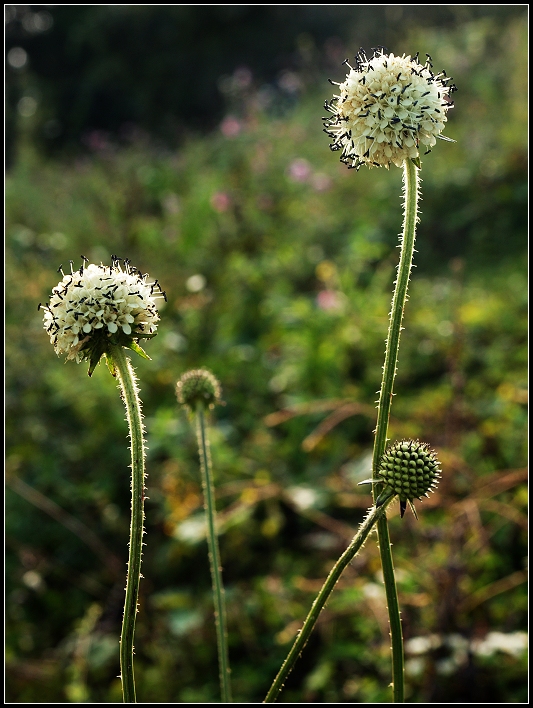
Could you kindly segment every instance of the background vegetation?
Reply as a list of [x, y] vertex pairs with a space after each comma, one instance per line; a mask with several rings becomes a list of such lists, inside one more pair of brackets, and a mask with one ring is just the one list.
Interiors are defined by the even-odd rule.
[[[115, 383], [103, 365], [88, 379], [85, 368], [57, 360], [36, 309], [57, 282], [57, 267], [82, 254], [99, 263], [118, 253], [161, 282], [168, 295], [157, 337], [146, 346], [153, 361], [137, 360], [149, 445], [146, 541], [136, 644], [137, 693], [141, 702], [209, 702], [218, 700], [217, 657], [198, 465], [193, 430], [174, 399], [174, 383], [186, 369], [207, 366], [222, 381], [225, 404], [211, 415], [235, 700], [260, 703], [329, 569], [348, 543], [372, 499], [356, 482], [367, 477], [401, 218], [401, 170], [347, 171], [330, 151], [321, 127], [322, 104], [332, 93], [326, 77], [343, 80], [341, 61], [363, 47], [385, 44], [396, 53], [429, 52], [460, 88], [445, 133], [458, 143], [440, 143], [423, 161], [422, 217], [391, 420], [391, 438], [419, 437], [437, 448], [444, 474], [438, 492], [418, 506], [420, 521], [392, 509], [390, 522], [407, 651], [407, 697], [410, 702], [526, 702], [526, 363], [527, 43], [525, 6], [287, 6], [279, 7], [7, 6], [8, 81], [6, 218], [6, 465], [6, 649], [8, 702], [121, 702], [118, 645], [122, 609], [130, 502], [126, 425]], [[284, 702], [389, 702], [389, 635], [375, 536], [346, 571], [281, 697]]]

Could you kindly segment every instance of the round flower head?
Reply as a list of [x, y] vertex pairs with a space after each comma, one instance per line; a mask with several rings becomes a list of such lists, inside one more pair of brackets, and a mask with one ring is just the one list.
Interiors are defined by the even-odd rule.
[[377, 48], [369, 60], [361, 48], [355, 59], [355, 67], [351, 67], [344, 83], [330, 82], [339, 86], [340, 94], [324, 106], [333, 114], [333, 118], [324, 118], [325, 132], [335, 141], [329, 146], [333, 151], [342, 150], [340, 158], [348, 167], [358, 169], [361, 165], [389, 167], [391, 163], [400, 167], [407, 158], [411, 158], [419, 166], [419, 150], [424, 149], [426, 155], [436, 142], [436, 138], [454, 142], [441, 135], [447, 120], [446, 112], [454, 105], [447, 96], [458, 89], [453, 85], [447, 85], [450, 80], [443, 72], [434, 75], [429, 54], [425, 64], [419, 64], [418, 57], [386, 55], [383, 48]]
[[403, 517], [408, 501], [414, 512], [412, 502], [415, 498], [419, 499], [423, 496], [428, 496], [428, 492], [434, 489], [440, 477], [439, 463], [435, 453], [428, 444], [417, 441], [409, 440], [396, 442], [387, 449], [381, 459], [377, 473], [378, 477], [400, 497], [401, 516]]
[[209, 371], [202, 369], [187, 371], [176, 384], [176, 392], [179, 403], [190, 410], [195, 410], [197, 403], [201, 403], [206, 405], [211, 409], [216, 404], [221, 402], [221, 388], [219, 383], [215, 376]]
[[147, 275], [131, 266], [129, 260], [123, 260], [124, 270], [120, 263], [121, 259], [113, 255], [111, 266], [84, 265], [88, 260], [82, 256], [83, 262], [78, 272], [73, 270], [71, 260], [71, 274], [64, 275], [61, 265], [59, 269], [64, 278], [52, 291], [50, 303], [38, 306], [44, 310], [44, 326], [58, 355], [66, 354], [66, 360], [75, 359], [79, 364], [84, 358], [90, 361], [89, 376], [102, 356], [108, 353], [111, 345], [127, 347], [148, 358], [138, 343], [138, 339], [155, 337], [159, 317], [155, 304], [156, 298], [165, 296], [157, 281], [151, 283], [147, 281]]

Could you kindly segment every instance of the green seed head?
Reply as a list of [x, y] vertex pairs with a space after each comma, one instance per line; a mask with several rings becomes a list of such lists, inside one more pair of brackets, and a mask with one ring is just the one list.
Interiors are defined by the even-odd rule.
[[221, 402], [221, 388], [219, 383], [215, 376], [209, 371], [202, 369], [188, 371], [184, 374], [177, 383], [176, 391], [178, 402], [191, 410], [195, 410], [199, 402], [210, 408]]
[[381, 459], [378, 471], [378, 476], [399, 495], [400, 501], [404, 503], [423, 496], [428, 496], [428, 492], [434, 489], [440, 477], [439, 463], [435, 453], [427, 443], [410, 440], [396, 442], [388, 448]]

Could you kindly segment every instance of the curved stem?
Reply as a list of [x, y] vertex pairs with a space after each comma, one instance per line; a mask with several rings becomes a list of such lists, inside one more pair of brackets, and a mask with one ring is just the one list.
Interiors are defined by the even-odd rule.
[[371, 507], [365, 519], [361, 524], [357, 533], [346, 550], [333, 567], [315, 600], [308, 615], [289, 652], [264, 701], [266, 703], [275, 701], [282, 689], [285, 681], [306, 643], [319, 615], [343, 571], [363, 545], [375, 523], [384, 517], [385, 510], [394, 495], [392, 492], [390, 497], [384, 500], [383, 505]]
[[[386, 448], [388, 426], [393, 393], [393, 386], [396, 373], [402, 322], [413, 256], [417, 218], [419, 177], [418, 170], [411, 160], [407, 159], [404, 163], [404, 191], [405, 199], [403, 233], [401, 240], [401, 253], [391, 310], [379, 402], [373, 454], [373, 477], [376, 477], [380, 460]], [[387, 600], [391, 635], [392, 653], [393, 697], [394, 702], [404, 702], [404, 667], [402, 631], [389, 534], [386, 517], [382, 516], [377, 523], [379, 545]], [[379, 493], [381, 485], [373, 485], [374, 500]]]
[[128, 570], [123, 620], [120, 644], [120, 659], [123, 703], [136, 703], [136, 696], [133, 663], [133, 643], [139, 591], [144, 514], [144, 461], [145, 457], [141, 405], [138, 395], [137, 380], [130, 360], [126, 355], [123, 347], [113, 346], [110, 353], [120, 385], [123, 399], [125, 404], [131, 442], [132, 496]]
[[230, 669], [227, 639], [227, 625], [224, 592], [222, 577], [222, 571], [216, 526], [216, 514], [213, 475], [208, 442], [205, 429], [205, 417], [204, 406], [202, 402], [198, 402], [196, 409], [197, 421], [197, 438], [200, 458], [206, 515], [208, 530], [208, 537], [209, 558], [215, 607], [215, 618], [219, 663], [219, 668], [222, 702], [231, 703]]

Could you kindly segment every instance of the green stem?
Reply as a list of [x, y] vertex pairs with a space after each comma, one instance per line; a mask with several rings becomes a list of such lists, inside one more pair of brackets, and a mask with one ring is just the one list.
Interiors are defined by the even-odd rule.
[[145, 457], [141, 403], [138, 395], [137, 380], [130, 360], [126, 355], [123, 347], [113, 346], [110, 353], [120, 385], [123, 399], [125, 404], [131, 442], [132, 496], [128, 570], [123, 620], [120, 644], [120, 659], [123, 703], [136, 703], [133, 661], [133, 646], [140, 580], [144, 511], [144, 463]]
[[316, 598], [307, 617], [290, 650], [263, 703], [274, 702], [281, 691], [285, 681], [305, 645], [324, 606], [343, 571], [355, 556], [364, 543], [375, 523], [384, 517], [385, 510], [395, 494], [391, 493], [390, 498], [384, 500], [383, 504], [378, 507], [371, 507], [365, 519], [361, 524], [357, 533], [352, 540], [349, 546], [336, 563], [330, 572], [322, 588]]
[[[414, 248], [417, 217], [419, 177], [417, 168], [409, 158], [404, 163], [404, 186], [405, 200], [403, 232], [401, 242], [401, 252], [395, 289], [392, 302], [379, 402], [373, 454], [373, 478], [377, 477], [378, 466], [386, 447], [388, 426], [392, 401], [394, 380], [396, 374], [402, 321], [406, 299]], [[378, 537], [389, 616], [392, 651], [393, 702], [404, 702], [404, 670], [403, 641], [400, 614], [387, 520], [384, 515], [377, 523]], [[374, 501], [380, 491], [381, 485], [373, 485]]]
[[215, 621], [217, 637], [219, 668], [222, 702], [231, 703], [230, 669], [227, 639], [227, 625], [223, 583], [222, 582], [222, 571], [216, 526], [216, 514], [213, 475], [208, 442], [205, 429], [205, 417], [204, 406], [202, 402], [198, 402], [196, 407], [197, 421], [197, 437], [201, 466], [203, 488], [208, 530], [208, 537], [209, 558], [215, 607]]

